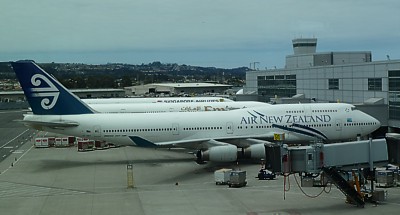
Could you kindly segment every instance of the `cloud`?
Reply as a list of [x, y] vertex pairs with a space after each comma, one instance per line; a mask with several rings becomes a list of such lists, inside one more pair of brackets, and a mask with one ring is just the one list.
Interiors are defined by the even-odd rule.
[[50, 0], [29, 1], [17, 0], [5, 0], [0, 9], [0, 28], [3, 29], [0, 39], [2, 53], [63, 52], [77, 53], [82, 52], [123, 52], [146, 51], [157, 52], [180, 51], [184, 54], [199, 52], [226, 52], [245, 53], [265, 51], [265, 56], [271, 56], [270, 52], [291, 52], [291, 39], [298, 37], [316, 37], [322, 40], [334, 42], [337, 48], [342, 43], [348, 45], [345, 41], [352, 41], [367, 44], [379, 40], [392, 41], [400, 36], [400, 29], [394, 26], [398, 26], [400, 2], [393, 0], [378, 2], [372, 0], [340, 1], [317, 0], [303, 1], [286, 0], [278, 1], [252, 0], [248, 1], [236, 0], [154, 0], [150, 1], [146, 0], [71, 0], [62, 2]]

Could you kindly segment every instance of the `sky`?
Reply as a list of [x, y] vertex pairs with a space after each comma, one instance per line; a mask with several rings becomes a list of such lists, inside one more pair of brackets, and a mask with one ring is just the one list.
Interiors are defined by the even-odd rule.
[[400, 59], [400, 0], [274, 0], [106, 0], [2, 0], [0, 11], [0, 61], [13, 61], [23, 59], [31, 59], [41, 63], [53, 62], [98, 64], [113, 63], [145, 64], [156, 61], [200, 66], [226, 68], [249, 67], [251, 62], [258, 62], [256, 68], [284, 68], [286, 55], [293, 54], [292, 39], [299, 38], [318, 38], [317, 52], [342, 51], [371, 51], [373, 60], [386, 60], [388, 54], [391, 59]]

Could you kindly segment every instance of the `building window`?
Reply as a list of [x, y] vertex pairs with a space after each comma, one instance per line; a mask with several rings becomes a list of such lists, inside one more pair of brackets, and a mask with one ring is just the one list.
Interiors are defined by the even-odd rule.
[[397, 106], [393, 106], [389, 105], [389, 118], [391, 119], [400, 120], [400, 108]]
[[388, 101], [389, 109], [389, 119], [400, 120], [400, 70], [390, 70], [392, 71], [388, 71], [389, 80], [389, 87], [388, 85], [389, 93], [389, 99], [388, 97], [389, 103]]
[[276, 75], [275, 78], [277, 80], [281, 80], [285, 79], [285, 76], [283, 75]]
[[339, 88], [339, 79], [329, 79], [328, 82], [328, 89], [333, 90], [338, 90]]
[[274, 76], [266, 76], [266, 80], [274, 80]]
[[389, 91], [400, 91], [400, 79], [398, 78], [390, 78], [389, 81]]
[[400, 77], [400, 70], [390, 70], [392, 71], [388, 71], [388, 76], [391, 77]]
[[286, 79], [289, 80], [295, 80], [296, 79], [296, 75], [286, 75]]
[[294, 95], [296, 95], [296, 75], [271, 75], [264, 78], [267, 80], [258, 80], [258, 94], [263, 96], [266, 97], [274, 97], [275, 95], [281, 97], [290, 97]]
[[382, 91], [382, 79], [380, 78], [369, 78], [368, 81], [368, 90], [371, 91]]

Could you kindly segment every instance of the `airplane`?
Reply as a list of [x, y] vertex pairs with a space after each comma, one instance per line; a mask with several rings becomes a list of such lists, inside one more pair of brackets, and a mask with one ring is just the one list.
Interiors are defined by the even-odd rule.
[[[212, 111], [227, 111], [251, 107], [262, 106], [271, 104], [267, 103], [251, 101], [241, 101], [237, 102], [201, 102], [179, 103], [99, 103], [89, 104], [87, 105], [96, 111], [108, 113], [155, 113], [178, 112], [189, 112]], [[28, 108], [31, 113], [32, 109]]]
[[271, 105], [266, 103], [250, 101], [246, 101], [238, 102], [201, 102], [179, 103], [121, 103], [89, 104], [87, 105], [99, 112], [114, 113], [154, 113], [177, 112], [188, 112], [211, 111], [228, 111], [232, 110], [258, 106]]
[[366, 136], [380, 127], [380, 122], [371, 116], [358, 110], [352, 104], [338, 103], [323, 103], [270, 105], [226, 111], [182, 112], [156, 113], [100, 113], [94, 110], [69, 91], [54, 78], [43, 70], [32, 61], [23, 61], [11, 62], [13, 68], [30, 105], [33, 113], [25, 115], [22, 121], [26, 125], [36, 129], [56, 133], [110, 142], [119, 145], [161, 148], [181, 147], [196, 150], [197, 162], [202, 163], [209, 161], [218, 162], [231, 162], [243, 158], [258, 159], [265, 158], [265, 144], [272, 140], [275, 133], [285, 133], [285, 143], [298, 142], [304, 143], [310, 141], [321, 140], [327, 143], [352, 139], [362, 136]]
[[234, 102], [233, 100], [225, 98], [219, 97], [166, 97], [144, 98], [138, 98], [134, 97], [136, 98], [108, 98], [86, 99], [82, 99], [85, 103], [90, 104], [110, 104], [131, 103], [187, 103], [208, 102]]

